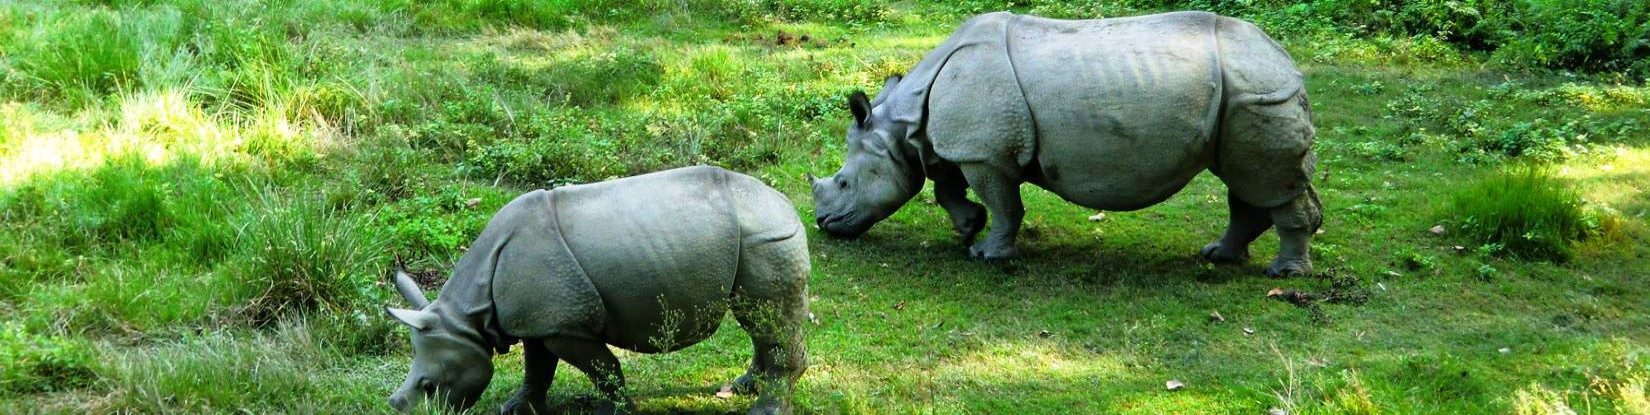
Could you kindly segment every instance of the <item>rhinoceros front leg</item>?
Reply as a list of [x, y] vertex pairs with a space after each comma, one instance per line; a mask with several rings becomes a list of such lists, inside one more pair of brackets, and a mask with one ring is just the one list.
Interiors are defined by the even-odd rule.
[[986, 239], [969, 247], [969, 257], [991, 261], [1013, 258], [1019, 254], [1014, 242], [1024, 214], [1019, 187], [1021, 181], [1006, 175], [991, 166], [979, 163], [971, 163], [960, 166], [968, 182], [985, 204], [991, 215], [991, 227]]
[[618, 361], [605, 344], [593, 341], [563, 338], [544, 342], [551, 353], [574, 366], [589, 377], [605, 400], [597, 406], [595, 414], [606, 415], [634, 412], [634, 406], [624, 394], [625, 381]]
[[1307, 191], [1289, 203], [1271, 210], [1270, 214], [1278, 232], [1280, 243], [1279, 254], [1265, 272], [1269, 276], [1285, 276], [1293, 274], [1309, 274], [1314, 270], [1309, 255], [1310, 240], [1322, 224], [1321, 205], [1313, 188], [1308, 186]]
[[959, 171], [952, 171], [945, 174], [938, 174], [933, 176], [935, 198], [938, 204], [947, 211], [955, 230], [961, 235], [964, 244], [972, 244], [978, 233], [985, 228], [987, 215], [985, 207], [971, 201], [967, 199], [967, 193], [968, 183]]
[[550, 411], [546, 401], [546, 394], [553, 381], [557, 360], [556, 356], [550, 353], [541, 340], [523, 340], [524, 381], [517, 393], [503, 405], [500, 411], [501, 415], [520, 414], [546, 414]]
[[1204, 246], [1201, 252], [1204, 258], [1216, 263], [1225, 263], [1242, 262], [1249, 259], [1249, 245], [1260, 235], [1273, 226], [1273, 220], [1269, 211], [1249, 204], [1229, 192], [1228, 196], [1229, 218], [1228, 228], [1220, 239]]

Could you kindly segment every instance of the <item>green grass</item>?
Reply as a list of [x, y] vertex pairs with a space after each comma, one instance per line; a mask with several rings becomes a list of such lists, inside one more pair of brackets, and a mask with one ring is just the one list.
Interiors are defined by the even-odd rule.
[[[411, 357], [404, 329], [383, 316], [381, 306], [398, 305], [384, 278], [398, 258], [417, 273], [444, 275], [497, 208], [528, 189], [588, 182], [701, 163], [747, 172], [790, 196], [804, 219], [813, 214], [803, 174], [836, 170], [844, 152], [845, 96], [910, 67], [970, 13], [1002, 7], [995, 2], [875, 2], [854, 0], [621, 2], [252, 0], [40, 1], [0, 2], [0, 322], [0, 412], [383, 412]], [[1325, 291], [1333, 284], [1320, 276], [1265, 279], [1262, 260], [1235, 266], [1209, 266], [1195, 254], [1225, 226], [1224, 186], [1207, 174], [1161, 205], [1088, 222], [1091, 212], [1027, 185], [1023, 259], [995, 266], [970, 261], [929, 192], [858, 240], [809, 235], [813, 257], [810, 365], [796, 395], [800, 409], [813, 413], [1261, 413], [1274, 406], [1296, 414], [1392, 413], [1650, 413], [1646, 261], [1650, 256], [1650, 88], [1620, 75], [1526, 71], [1439, 37], [1326, 31], [1316, 15], [1279, 12], [1259, 21], [1283, 40], [1306, 74], [1312, 96], [1326, 225], [1312, 246], [1318, 266], [1370, 293], [1363, 305], [1322, 304], [1320, 315], [1265, 297], [1271, 288]], [[751, 398], [714, 398], [715, 387], [741, 373], [750, 356], [749, 342], [731, 319], [706, 343], [666, 356], [619, 353], [641, 409], [648, 412], [743, 412]], [[1563, 243], [1567, 262], [1503, 255], [1467, 232], [1492, 217], [1542, 206], [1580, 209], [1592, 220], [1587, 239]], [[1056, 15], [1122, 15], [1168, 4], [1142, 1], [1087, 5], [1040, 1], [1015, 2], [1019, 10]], [[589, 409], [593, 392], [583, 375], [563, 364], [550, 399], [572, 413]], [[519, 351], [497, 358], [499, 372], [477, 410], [496, 410], [521, 380]], [[1535, 163], [1548, 176], [1501, 176], [1508, 165]], [[1277, 238], [1268, 233], [1253, 246], [1256, 259], [1275, 255]], [[801, 46], [776, 44], [780, 32], [810, 38]], [[1184, 391], [1163, 390], [1170, 378], [1186, 383]]]

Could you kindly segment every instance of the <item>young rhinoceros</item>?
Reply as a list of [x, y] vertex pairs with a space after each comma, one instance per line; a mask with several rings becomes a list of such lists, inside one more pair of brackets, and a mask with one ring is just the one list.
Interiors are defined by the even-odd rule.
[[[969, 248], [969, 256], [990, 260], [1017, 256], [1015, 240], [1024, 212], [1018, 187], [1027, 181], [1076, 204], [1103, 210], [1137, 210], [1168, 199], [1206, 168], [1227, 184], [1230, 221], [1224, 237], [1203, 247], [1203, 256], [1217, 262], [1246, 260], [1250, 242], [1269, 228], [1277, 227], [1282, 248], [1266, 274], [1309, 273], [1308, 241], [1321, 223], [1321, 208], [1311, 181], [1315, 160], [1311, 147], [1314, 133], [1303, 79], [1285, 50], [1249, 22], [1202, 12], [1183, 12], [1115, 19], [1057, 20], [999, 12], [971, 18], [902, 78], [892, 76], [874, 101], [857, 92], [848, 101], [855, 119], [847, 134], [847, 152], [842, 169], [831, 177], [813, 180], [817, 224], [832, 235], [857, 235], [891, 214], [922, 189], [924, 177], [933, 180], [936, 201], [946, 210], [967, 244], [985, 227], [987, 208], [992, 221], [988, 237]], [[967, 188], [973, 188], [986, 207], [967, 200]]]
[[792, 204], [780, 193], [750, 177], [712, 167], [689, 167], [598, 183], [534, 191], [518, 197], [501, 209], [469, 248], [433, 303], [428, 301], [405, 272], [397, 272], [394, 283], [401, 295], [415, 306], [414, 310], [386, 309], [396, 319], [413, 328], [414, 359], [406, 379], [388, 400], [397, 410], [408, 411], [426, 397], [442, 397], [452, 409], [463, 410], [474, 404], [492, 379], [491, 357], [519, 340], [524, 348], [525, 379], [517, 394], [504, 405], [503, 413], [546, 413], [546, 394], [559, 359], [585, 372], [606, 399], [597, 412], [610, 413], [627, 409], [622, 372], [608, 345], [644, 353], [671, 352], [694, 344], [712, 335], [729, 308], [754, 342], [754, 356], [748, 371], [733, 382], [736, 391], [761, 393], [750, 413], [788, 413], [791, 389], [806, 367], [802, 325], [807, 317], [807, 280], [810, 268], [805, 234]]

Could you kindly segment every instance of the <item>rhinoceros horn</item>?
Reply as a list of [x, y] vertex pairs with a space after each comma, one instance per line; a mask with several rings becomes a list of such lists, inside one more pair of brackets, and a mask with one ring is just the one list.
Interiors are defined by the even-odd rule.
[[411, 305], [417, 309], [422, 309], [428, 305], [428, 301], [421, 290], [406, 271], [398, 265], [394, 277], [394, 282], [397, 290], [404, 299]]

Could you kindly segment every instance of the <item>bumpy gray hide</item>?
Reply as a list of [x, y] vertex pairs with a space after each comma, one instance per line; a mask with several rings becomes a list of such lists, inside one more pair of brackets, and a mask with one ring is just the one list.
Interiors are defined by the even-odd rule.
[[[752, 413], [784, 412], [791, 385], [804, 369], [801, 324], [806, 318], [806, 283], [809, 267], [805, 235], [788, 198], [752, 178], [712, 167], [690, 167], [599, 183], [530, 192], [517, 198], [498, 212], [461, 260], [438, 298], [422, 311], [438, 316], [448, 331], [475, 333], [464, 337], [497, 352], [520, 340], [528, 366], [527, 381], [505, 409], [509, 412], [541, 411], [555, 360], [567, 361], [590, 375], [604, 395], [621, 405], [604, 405], [602, 411], [623, 410], [622, 373], [606, 345], [647, 353], [667, 352], [691, 345], [711, 336], [730, 307], [752, 337], [757, 353], [749, 372], [735, 384], [745, 390], [761, 389], [762, 396]], [[415, 349], [415, 372], [421, 359], [442, 353]], [[412, 400], [398, 391], [402, 401]]]
[[[989, 237], [969, 249], [972, 256], [993, 259], [1015, 256], [1014, 239], [1023, 212], [1017, 185], [1029, 181], [1083, 206], [1107, 210], [1135, 210], [1164, 201], [1206, 168], [1220, 177], [1229, 187], [1232, 221], [1226, 236], [1204, 248], [1204, 255], [1219, 262], [1246, 259], [1248, 242], [1275, 225], [1283, 239], [1283, 251], [1267, 273], [1310, 272], [1306, 244], [1322, 218], [1311, 180], [1315, 158], [1310, 148], [1314, 132], [1302, 77], [1285, 51], [1256, 27], [1244, 21], [1201, 12], [1180, 12], [1127, 18], [1088, 20], [1058, 20], [1001, 13], [984, 14], [968, 21], [901, 79], [895, 77], [872, 105], [851, 100], [857, 119], [850, 131], [848, 161], [838, 175], [851, 175], [857, 184], [869, 180], [855, 149], [895, 147], [890, 157], [905, 157], [935, 183], [936, 199], [952, 213], [954, 223], [968, 239], [983, 226], [978, 206], [966, 200], [963, 189], [972, 187], [992, 214]], [[835, 176], [815, 182], [816, 214], [825, 230], [840, 234], [860, 233], [870, 225], [838, 218], [884, 217], [910, 196], [873, 198], [853, 193]], [[876, 172], [886, 182], [904, 182], [904, 172]]]

